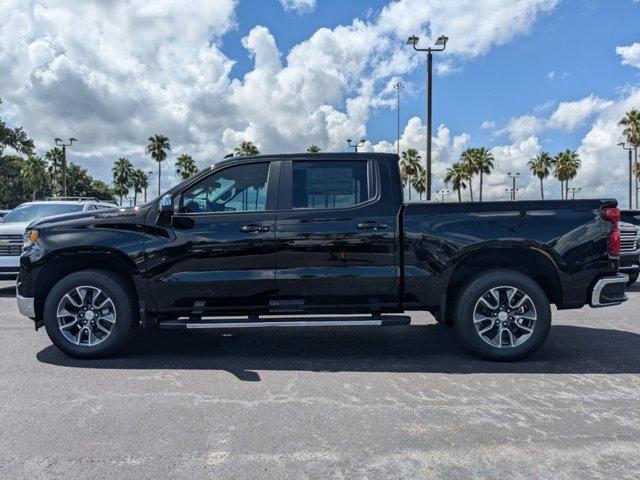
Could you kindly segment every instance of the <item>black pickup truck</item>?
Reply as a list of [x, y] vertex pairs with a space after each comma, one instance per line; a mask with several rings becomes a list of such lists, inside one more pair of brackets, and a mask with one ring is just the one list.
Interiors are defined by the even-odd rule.
[[544, 342], [551, 324], [551, 303], [562, 309], [614, 305], [625, 301], [626, 275], [619, 273], [619, 211], [614, 200], [538, 201], [467, 203], [405, 203], [396, 155], [359, 153], [256, 156], [224, 160], [173, 188], [163, 196], [140, 207], [61, 216], [35, 222], [26, 230], [16, 295], [21, 313], [35, 321], [36, 328], [44, 325], [54, 345], [73, 357], [95, 357], [111, 354], [124, 345], [135, 327], [185, 328], [189, 329], [364, 325], [407, 325], [411, 319], [402, 312], [414, 310], [429, 311], [440, 323], [454, 325], [462, 342], [482, 357], [497, 360], [516, 360], [532, 353]]

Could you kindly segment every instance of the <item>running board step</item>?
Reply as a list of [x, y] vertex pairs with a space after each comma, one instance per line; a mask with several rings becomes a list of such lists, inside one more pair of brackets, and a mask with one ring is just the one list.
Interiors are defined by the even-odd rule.
[[409, 325], [411, 320], [409, 316], [397, 315], [390, 315], [386, 316], [374, 317], [369, 316], [363, 317], [354, 316], [348, 317], [315, 317], [306, 319], [302, 318], [271, 318], [263, 320], [253, 320], [228, 318], [211, 320], [208, 321], [204, 320], [195, 322], [191, 321], [169, 320], [160, 322], [159, 327], [165, 329], [221, 329], [244, 328], [277, 327], [322, 327], [345, 326], [392, 326]]

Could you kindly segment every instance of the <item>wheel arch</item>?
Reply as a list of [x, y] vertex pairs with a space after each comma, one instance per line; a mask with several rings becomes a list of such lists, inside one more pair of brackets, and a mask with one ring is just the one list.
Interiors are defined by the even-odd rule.
[[138, 270], [130, 258], [120, 252], [107, 249], [88, 249], [55, 253], [45, 262], [35, 281], [34, 296], [34, 303], [36, 318], [41, 319], [47, 296], [53, 286], [61, 279], [72, 273], [84, 270], [101, 270], [113, 273], [127, 283], [126, 287], [131, 291], [135, 301], [138, 302], [139, 294], [134, 281], [134, 273]]
[[556, 264], [549, 253], [541, 249], [535, 248], [527, 248], [507, 247], [505, 248], [493, 248], [480, 251], [469, 252], [457, 261], [450, 275], [446, 291], [446, 299], [441, 306], [441, 316], [447, 324], [451, 323], [454, 302], [460, 289], [467, 280], [484, 271], [496, 269], [504, 269], [516, 271], [529, 277], [542, 288], [550, 303], [558, 305], [562, 303], [562, 292], [560, 278]]

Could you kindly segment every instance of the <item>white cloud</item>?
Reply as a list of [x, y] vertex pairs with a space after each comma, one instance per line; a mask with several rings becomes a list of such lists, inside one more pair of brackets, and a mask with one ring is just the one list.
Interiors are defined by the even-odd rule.
[[620, 127], [618, 122], [626, 112], [640, 105], [640, 88], [636, 87], [629, 92], [626, 96], [610, 104], [599, 112], [587, 134], [583, 138], [577, 151], [582, 159], [582, 167], [575, 181], [575, 186], [586, 187], [589, 197], [616, 197], [623, 207], [628, 207], [628, 166], [626, 153], [617, 144], [622, 140]]
[[636, 42], [631, 45], [627, 46], [619, 46], [615, 49], [617, 54], [622, 57], [622, 65], [627, 65], [635, 67], [640, 69], [640, 43]]
[[483, 129], [493, 129], [497, 126], [496, 125], [495, 121], [492, 121], [486, 120], [482, 122], [481, 127]]
[[534, 107], [534, 111], [538, 113], [543, 112], [549, 110], [555, 106], [556, 104], [556, 100], [551, 99], [539, 104]]
[[315, 10], [316, 6], [316, 0], [279, 0], [285, 10], [298, 12], [299, 13], [304, 13], [309, 12]]
[[[149, 170], [155, 166], [144, 152], [145, 141], [152, 133], [163, 133], [172, 140], [172, 155], [186, 151], [204, 165], [220, 158], [242, 140], [254, 140], [264, 152], [304, 150], [311, 142], [330, 150], [344, 150], [344, 139], [364, 136], [373, 109], [392, 107], [387, 89], [390, 80], [410, 72], [424, 62], [424, 55], [416, 55], [404, 44], [408, 33], [420, 33], [424, 42], [442, 32], [452, 36], [444, 69], [455, 70], [463, 59], [474, 57], [527, 32], [537, 17], [555, 6], [558, 0], [509, 0], [473, 1], [397, 0], [384, 7], [379, 16], [319, 30], [283, 54], [269, 29], [256, 25], [241, 42], [255, 64], [241, 79], [232, 76], [233, 61], [218, 48], [226, 33], [235, 27], [236, 0], [193, 0], [189, 2], [128, 0], [104, 2], [78, 2], [55, 0], [4, 0], [0, 15], [0, 88], [6, 111], [34, 137], [41, 151], [50, 147], [52, 137], [76, 136], [79, 140], [69, 155], [102, 179], [109, 180], [111, 164], [118, 156], [129, 155], [136, 165]], [[467, 137], [452, 136], [444, 126], [437, 131], [434, 157], [451, 155]], [[167, 184], [175, 179], [171, 168], [165, 165]], [[419, 135], [414, 121], [406, 137]]]
[[612, 103], [611, 101], [602, 99], [592, 94], [587, 97], [576, 101], [565, 102], [561, 102], [548, 120], [547, 125], [548, 128], [563, 130], [564, 132], [569, 133], [585, 125], [587, 121], [591, 118], [598, 112]]
[[523, 116], [511, 118], [507, 125], [496, 133], [499, 135], [507, 133], [510, 139], [515, 142], [520, 141], [537, 134], [542, 130], [543, 125], [539, 118], [532, 115], [523, 115]]
[[557, 4], [559, 0], [487, 0], [483, 1], [463, 0], [450, 0], [445, 2], [437, 0], [401, 0], [388, 3], [381, 12], [379, 24], [382, 30], [392, 32], [398, 39], [406, 41], [407, 37], [414, 34], [420, 34], [424, 43], [432, 43], [440, 34], [447, 34], [452, 40], [446, 47], [449, 52], [468, 57], [474, 57], [486, 53], [492, 46], [505, 44], [517, 36], [527, 32], [540, 14], [552, 10]]
[[555, 71], [551, 70], [553, 71], [548, 72], [547, 77], [549, 80], [553, 80], [555, 77]]

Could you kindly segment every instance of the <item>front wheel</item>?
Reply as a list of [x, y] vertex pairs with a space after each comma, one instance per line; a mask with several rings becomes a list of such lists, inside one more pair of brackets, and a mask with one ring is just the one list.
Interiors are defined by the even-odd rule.
[[550, 305], [546, 295], [537, 283], [524, 274], [509, 270], [493, 270], [475, 276], [464, 285], [457, 299], [454, 311], [454, 324], [459, 338], [466, 346], [479, 355], [489, 360], [506, 361], [515, 361], [530, 355], [540, 347], [547, 337], [551, 322], [551, 314]]
[[111, 355], [124, 346], [130, 338], [135, 319], [133, 295], [122, 286], [125, 282], [118, 276], [110, 272], [97, 270], [86, 270], [73, 273], [60, 280], [51, 290], [45, 302], [43, 314], [45, 327], [48, 335], [55, 346], [68, 355], [79, 358], [96, 358]]

